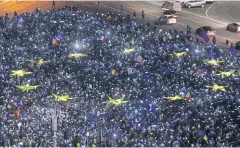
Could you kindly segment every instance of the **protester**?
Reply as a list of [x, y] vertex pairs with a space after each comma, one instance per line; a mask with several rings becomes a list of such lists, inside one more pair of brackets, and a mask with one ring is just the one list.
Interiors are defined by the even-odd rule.
[[[66, 100], [67, 95], [72, 99], [56, 102], [57, 113], [60, 115], [57, 130], [57, 146], [64, 147], [96, 146], [119, 147], [126, 146], [163, 147], [182, 146], [186, 147], [195, 146], [240, 146], [240, 128], [240, 92], [240, 83], [239, 78], [240, 59], [217, 46], [197, 43], [193, 36], [186, 37], [186, 33], [175, 30], [164, 31], [160, 28], [154, 29], [154, 25], [147, 26], [133, 21], [123, 22], [118, 20], [118, 15], [112, 16], [71, 10], [67, 7], [59, 10], [19, 14], [18, 18], [7, 19], [1, 23], [0, 38], [0, 67], [1, 71], [0, 78], [0, 98], [4, 100], [1, 104], [0, 131], [0, 145], [8, 147], [12, 146], [27, 147], [33, 146], [46, 147], [53, 146], [53, 135], [52, 118], [50, 112], [54, 107], [56, 95], [63, 95]], [[21, 77], [14, 76], [12, 71], [22, 70], [30, 73]], [[125, 102], [118, 105], [108, 102], [110, 97], [115, 100], [122, 98]], [[19, 86], [37, 86], [29, 91], [21, 91]], [[215, 65], [208, 62], [210, 51], [214, 53], [209, 58], [219, 60]], [[79, 59], [70, 58], [69, 54], [78, 54], [82, 53]], [[209, 87], [215, 84], [224, 86], [219, 90]], [[219, 75], [223, 72], [234, 70], [228, 75]], [[178, 100], [174, 100], [173, 96], [179, 96]]]

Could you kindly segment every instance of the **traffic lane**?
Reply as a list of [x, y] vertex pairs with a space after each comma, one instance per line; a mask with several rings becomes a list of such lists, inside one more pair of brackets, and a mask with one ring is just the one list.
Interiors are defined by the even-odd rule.
[[143, 1], [139, 2], [133, 1], [132, 3], [136, 5], [136, 6], [140, 6], [138, 5], [152, 9], [157, 11], [162, 12], [161, 6], [159, 6], [162, 5], [164, 2], [160, 3], [161, 4], [160, 5], [158, 5], [155, 4], [151, 2], [147, 1]]
[[[145, 15], [148, 15], [148, 13], [156, 15], [159, 17], [162, 13], [161, 9], [157, 8], [159, 7], [154, 7], [150, 5], [148, 4], [150, 3], [144, 2], [145, 3], [139, 2], [132, 2], [128, 1], [130, 2], [124, 2], [123, 4], [123, 8], [124, 6], [126, 7], [134, 9], [132, 10], [136, 9], [140, 12], [139, 15], [141, 15], [142, 10], [144, 11]], [[114, 3], [121, 4], [117, 2], [116, 2]]]
[[202, 7], [187, 8], [182, 8], [181, 12], [188, 13], [188, 12], [191, 13], [198, 14], [199, 15], [206, 16], [206, 12], [207, 10], [210, 6], [210, 5], [206, 5], [206, 6], [202, 8]]
[[236, 22], [240, 22], [240, 2], [233, 1], [231, 2], [227, 2], [221, 1], [212, 6], [208, 11], [208, 16], [214, 19], [220, 20], [225, 22], [228, 23]]

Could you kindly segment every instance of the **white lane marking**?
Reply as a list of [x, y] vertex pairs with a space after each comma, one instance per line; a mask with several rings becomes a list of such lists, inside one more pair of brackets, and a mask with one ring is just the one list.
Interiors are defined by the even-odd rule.
[[186, 26], [186, 24], [181, 24], [183, 23], [175, 22], [178, 24]]
[[[211, 7], [218, 3], [218, 2], [219, 1], [215, 2], [211, 5], [210, 6], [206, 11], [205, 13], [207, 17], [211, 20], [218, 21], [212, 18], [208, 15], [208, 11], [212, 8]], [[227, 25], [227, 24], [226, 23], [226, 25]]]
[[192, 15], [199, 16], [197, 17], [208, 19], [220, 24], [223, 26], [224, 25], [225, 27], [227, 23], [226, 22], [222, 22], [217, 20], [212, 19], [212, 18], [200, 15], [186, 11], [182, 10], [181, 12], [187, 13]]
[[[120, 12], [120, 10], [110, 6], [106, 5], [102, 3], [99, 4], [102, 5], [106, 7]], [[217, 45], [225, 48], [229, 48], [229, 47], [225, 45], [217, 44]], [[169, 26], [164, 26], [168, 28], [175, 29], [173, 27]], [[182, 24], [177, 22], [177, 24], [184, 25], [186, 24]], [[226, 38], [221, 36], [221, 38], [226, 39]], [[127, 13], [128, 14], [127, 12], [123, 11], [123, 13]], [[136, 18], [140, 18], [140, 19], [142, 18], [138, 17]], [[150, 19], [151, 20], [153, 21], [154, 20]], [[138, 11], [140, 11], [139, 9]], [[178, 27], [177, 29], [179, 29]], [[194, 36], [196, 36], [195, 34]]]
[[192, 19], [186, 17], [178, 16], [178, 17], [188, 20], [192, 21], [199, 24], [202, 24], [202, 22], [196, 21]]

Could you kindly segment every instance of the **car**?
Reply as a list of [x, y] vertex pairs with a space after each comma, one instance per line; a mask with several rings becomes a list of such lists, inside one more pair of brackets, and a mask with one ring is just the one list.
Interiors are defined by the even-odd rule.
[[240, 41], [239, 41], [237, 42], [236, 43], [235, 48], [240, 51]]
[[164, 12], [166, 10], [170, 10], [181, 11], [182, 6], [181, 5], [180, 3], [172, 1], [171, 3], [171, 1], [167, 1], [163, 3], [161, 7], [161, 8]]
[[167, 11], [163, 11], [163, 15], [168, 16], [178, 17], [177, 16], [178, 12], [174, 10], [165, 10]]
[[188, 1], [184, 3], [184, 7], [188, 8], [197, 7], [204, 7], [206, 3], [206, 1], [192, 0], [190, 1]]
[[159, 22], [162, 24], [175, 24], [176, 22], [176, 18], [172, 16], [169, 16], [163, 15], [159, 17]]
[[240, 32], [240, 25], [236, 23], [230, 23], [232, 24], [228, 24], [226, 29], [230, 31], [236, 32]]
[[202, 30], [203, 29], [208, 36], [215, 36], [216, 34], [216, 30], [214, 29], [210, 26], [204, 26], [196, 29], [196, 34], [200, 34]]
[[190, 0], [177, 0], [176, 2], [180, 3], [182, 7], [184, 7], [186, 2], [192, 1]]

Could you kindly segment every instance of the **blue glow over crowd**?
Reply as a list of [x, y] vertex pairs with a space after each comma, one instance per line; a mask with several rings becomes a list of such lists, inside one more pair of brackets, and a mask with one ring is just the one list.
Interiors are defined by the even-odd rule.
[[118, 15], [84, 12], [67, 8], [54, 11], [37, 11], [33, 13], [24, 13], [10, 19], [6, 16], [0, 23], [0, 110], [1, 114], [0, 121], [0, 146], [39, 147], [46, 147], [53, 146], [53, 133], [51, 111], [55, 106], [59, 115], [57, 131], [57, 146], [62, 147], [121, 147], [125, 146], [148, 147], [163, 147], [182, 146], [186, 147], [197, 146], [240, 146], [240, 130], [240, 57], [217, 45], [203, 43], [201, 39], [191, 34], [171, 29], [166, 31], [162, 30], [160, 26], [142, 24], [132, 19], [123, 21]]

